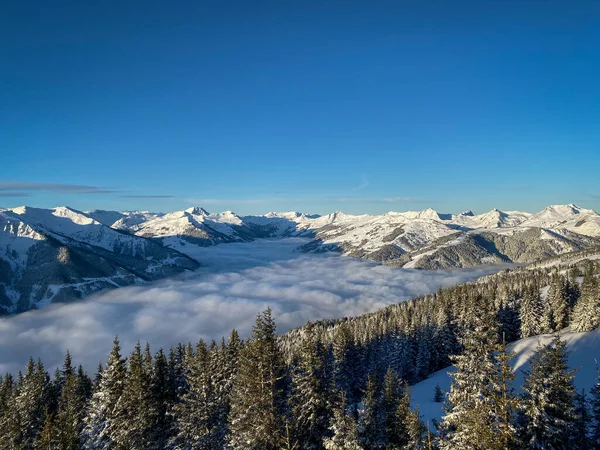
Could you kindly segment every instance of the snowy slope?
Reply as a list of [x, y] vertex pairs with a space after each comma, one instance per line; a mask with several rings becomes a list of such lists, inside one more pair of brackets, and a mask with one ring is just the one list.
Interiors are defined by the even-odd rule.
[[[600, 329], [589, 332], [575, 333], [565, 331], [561, 335], [567, 344], [569, 364], [572, 369], [577, 369], [575, 384], [579, 391], [584, 388], [588, 392], [594, 384], [596, 379], [596, 361], [600, 356]], [[451, 367], [437, 372], [424, 381], [412, 386], [412, 407], [418, 406], [425, 421], [440, 420], [443, 414], [442, 408], [443, 404], [434, 402], [433, 398], [434, 388], [438, 383], [444, 392], [449, 391], [452, 379], [447, 373], [454, 369]], [[515, 372], [516, 378], [513, 385], [518, 391], [523, 382], [523, 371], [528, 369], [530, 359], [539, 344], [546, 345], [551, 342], [553, 335], [547, 334], [523, 339], [511, 344], [510, 348], [515, 354], [511, 362]]]
[[0, 313], [25, 311], [31, 308], [44, 306], [54, 301], [66, 301], [81, 297], [97, 290], [160, 278], [196, 268], [198, 263], [182, 254], [167, 248], [153, 241], [118, 231], [103, 224], [85, 213], [66, 207], [47, 209], [20, 207], [11, 209], [0, 210]]
[[[340, 251], [350, 255], [374, 259], [390, 264], [407, 267], [433, 269], [460, 267], [508, 262], [527, 263], [591, 247], [600, 244], [600, 216], [591, 210], [584, 210], [573, 205], [550, 207], [535, 215], [516, 211], [506, 212], [495, 209], [482, 215], [473, 215], [470, 211], [458, 215], [442, 214], [430, 209], [419, 212], [396, 213], [392, 212], [379, 216], [348, 216], [338, 213], [334, 216], [324, 216], [309, 223], [316, 235], [315, 241], [304, 247], [305, 251], [318, 252], [328, 250]], [[574, 222], [574, 215], [579, 222]]]
[[600, 236], [600, 215], [593, 210], [589, 209], [585, 209], [572, 204], [567, 205], [553, 205], [532, 216], [521, 224], [523, 227], [534, 227], [556, 229], [563, 229], [577, 233], [596, 237]]
[[212, 215], [202, 208], [197, 207], [164, 215], [137, 213], [112, 213], [105, 211], [94, 211], [90, 216], [105, 224], [120, 215], [124, 215], [110, 226], [142, 236], [157, 239], [163, 244], [192, 255], [197, 253], [193, 248], [232, 242], [241, 242], [264, 238], [281, 238], [291, 236], [313, 237], [313, 241], [300, 249], [306, 252], [338, 251], [351, 256], [372, 259], [387, 264], [414, 268], [439, 269], [511, 262], [528, 263], [600, 245], [600, 214], [574, 205], [553, 205], [536, 214], [516, 211], [503, 211], [496, 209], [475, 216], [470, 210], [459, 214], [440, 213], [430, 208], [422, 211], [392, 212], [381, 215], [350, 215], [339, 211], [321, 216], [309, 215], [298, 212], [275, 212], [254, 216], [240, 216], [230, 211]]

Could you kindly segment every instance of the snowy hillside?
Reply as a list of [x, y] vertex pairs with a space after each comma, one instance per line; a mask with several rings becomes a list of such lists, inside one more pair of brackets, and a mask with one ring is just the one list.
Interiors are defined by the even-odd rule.
[[[436, 269], [454, 267], [467, 267], [482, 264], [510, 262], [527, 263], [591, 247], [600, 244], [600, 215], [591, 210], [584, 210], [573, 205], [562, 207], [550, 207], [535, 215], [519, 212], [505, 212], [495, 209], [482, 215], [473, 215], [470, 211], [459, 215], [441, 214], [431, 209], [419, 212], [396, 213], [392, 212], [379, 216], [334, 216], [325, 224], [322, 218], [311, 222], [309, 226], [316, 232], [315, 241], [305, 246], [304, 251], [337, 250], [353, 256], [365, 257], [394, 265], [415, 268]], [[574, 223], [573, 216], [586, 218]]]
[[136, 211], [124, 212], [97, 210], [85, 213], [66, 207], [47, 209], [27, 207], [0, 210], [0, 266], [4, 269], [0, 279], [0, 308], [6, 312], [21, 311], [62, 299], [76, 298], [106, 287], [129, 284], [144, 279], [154, 279], [198, 266], [196, 259], [202, 247], [267, 238], [303, 237], [312, 239], [298, 249], [304, 252], [340, 252], [349, 256], [371, 259], [389, 265], [408, 268], [441, 269], [503, 263], [529, 263], [597, 248], [600, 244], [600, 214], [574, 205], [554, 205], [536, 214], [495, 210], [476, 216], [470, 211], [455, 215], [439, 213], [432, 209], [408, 212], [391, 212], [380, 215], [350, 215], [339, 211], [322, 216], [293, 212], [271, 212], [264, 215], [241, 216], [231, 211], [210, 213], [200, 206], [166, 214]]
[[122, 286], [145, 280], [151, 280], [179, 273], [187, 269], [195, 269], [198, 263], [182, 254], [166, 248], [155, 242], [115, 230], [101, 223], [89, 215], [66, 207], [47, 209], [21, 207], [0, 211], [0, 312], [20, 312], [35, 307], [42, 307], [51, 302], [72, 300], [102, 289]]
[[324, 216], [308, 215], [297, 212], [270, 213], [257, 216], [240, 216], [230, 211], [218, 214], [211, 214], [199, 207], [160, 216], [149, 216], [146, 221], [126, 228], [137, 235], [161, 240], [163, 244], [184, 252], [186, 245], [205, 246], [231, 242], [242, 242], [262, 238], [281, 238], [289, 236], [313, 237], [313, 241], [300, 249], [305, 252], [338, 251], [350, 256], [372, 259], [390, 265], [414, 268], [437, 269], [512, 262], [527, 263], [595, 246], [600, 243], [600, 215], [591, 210], [585, 210], [574, 205], [548, 207], [536, 215], [514, 211], [505, 212], [497, 209], [476, 216], [470, 211], [455, 215], [439, 213], [432, 209], [422, 211], [392, 212], [381, 215], [349, 215], [339, 211]]
[[[567, 331], [561, 333], [562, 339], [566, 341], [569, 354], [569, 366], [573, 369], [577, 369], [575, 383], [578, 390], [585, 389], [588, 394], [596, 379], [596, 362], [600, 357], [600, 328], [591, 332], [575, 333]], [[418, 406], [425, 421], [440, 420], [443, 414], [443, 403], [437, 403], [432, 400], [435, 387], [438, 383], [444, 392], [449, 392], [452, 379], [447, 373], [453, 370], [451, 367], [434, 373], [428, 378], [412, 387], [412, 407]], [[546, 345], [551, 342], [553, 335], [547, 334], [519, 340], [509, 346], [510, 350], [515, 354], [511, 362], [515, 372], [516, 378], [513, 385], [518, 389], [523, 383], [523, 372], [529, 369], [529, 361], [539, 345]]]

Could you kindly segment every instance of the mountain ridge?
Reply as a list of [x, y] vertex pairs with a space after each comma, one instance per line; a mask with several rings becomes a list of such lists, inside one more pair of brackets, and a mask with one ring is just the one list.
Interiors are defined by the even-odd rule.
[[[198, 247], [292, 237], [310, 238], [310, 242], [298, 248], [301, 253], [316, 253], [333, 251], [349, 256], [374, 260], [387, 265], [417, 269], [445, 269], [469, 267], [485, 264], [514, 263], [525, 264], [600, 246], [600, 215], [593, 210], [570, 204], [548, 206], [536, 214], [495, 209], [477, 216], [470, 211], [458, 214], [439, 213], [431, 208], [421, 211], [394, 212], [378, 215], [352, 215], [338, 211], [322, 216], [293, 211], [243, 216], [231, 211], [212, 213], [199, 206], [169, 213], [97, 210], [85, 212], [64, 206], [48, 209], [25, 206], [0, 210], [0, 304], [0, 311], [17, 312], [59, 301], [82, 297], [96, 290], [156, 279], [194, 269], [203, 263], [195, 257]], [[41, 283], [36, 281], [36, 272], [43, 274]]]

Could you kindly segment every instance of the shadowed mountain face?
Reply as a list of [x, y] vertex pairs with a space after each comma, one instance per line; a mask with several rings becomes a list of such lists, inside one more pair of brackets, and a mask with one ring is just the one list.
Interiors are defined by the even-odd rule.
[[200, 206], [172, 213], [94, 211], [85, 213], [65, 207], [46, 209], [23, 207], [0, 211], [0, 311], [7, 313], [19, 312], [51, 303], [72, 301], [95, 291], [154, 280], [192, 270], [204, 264], [200, 249], [220, 244], [243, 243], [263, 239], [306, 238], [311, 240], [299, 243], [299, 252], [309, 253], [336, 252], [399, 267], [429, 269], [457, 268], [500, 263], [528, 263], [600, 245], [600, 214], [574, 205], [551, 206], [536, 214], [495, 210], [476, 216], [470, 211], [456, 215], [439, 213], [431, 209], [413, 212], [353, 216], [338, 212], [323, 216], [309, 215], [296, 212], [276, 213], [254, 216], [240, 216], [230, 211], [212, 215]]
[[66, 208], [47, 210], [31, 208], [19, 208], [0, 211], [0, 308], [4, 313], [21, 312], [53, 302], [71, 301], [96, 291], [161, 278], [197, 268], [199, 264], [191, 258], [151, 240], [127, 234], [104, 225], [81, 212]]

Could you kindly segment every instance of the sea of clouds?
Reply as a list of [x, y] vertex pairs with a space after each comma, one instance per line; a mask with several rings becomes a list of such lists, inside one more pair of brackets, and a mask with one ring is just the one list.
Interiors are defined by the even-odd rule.
[[274, 241], [267, 240], [251, 243], [221, 245], [204, 249], [196, 249], [194, 255], [205, 267], [186, 276], [103, 292], [74, 303], [53, 305], [41, 310], [0, 319], [0, 373], [22, 369], [29, 357], [40, 358], [50, 370], [62, 363], [65, 351], [69, 349], [76, 364], [82, 363], [90, 371], [94, 371], [100, 361], [104, 361], [111, 347], [114, 336], [118, 334], [124, 354], [129, 353], [137, 341], [149, 341], [154, 351], [162, 347], [166, 349], [180, 342], [217, 339], [228, 335], [232, 328], [238, 329], [243, 337], [248, 335], [258, 312], [271, 306], [280, 333], [312, 320], [356, 315], [376, 310], [384, 306], [477, 278], [501, 268], [488, 266], [473, 269], [430, 271], [393, 268], [362, 260], [330, 254], [306, 255], [294, 251], [302, 240], [287, 239]]

